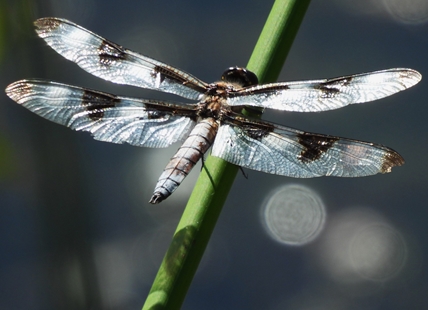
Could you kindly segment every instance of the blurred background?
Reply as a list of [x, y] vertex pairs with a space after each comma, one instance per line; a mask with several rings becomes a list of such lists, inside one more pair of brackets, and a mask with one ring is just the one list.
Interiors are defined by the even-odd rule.
[[[328, 112], [305, 114], [269, 111], [264, 114], [264, 119], [303, 130], [352, 138], [384, 144], [398, 151], [406, 160], [406, 165], [394, 169], [391, 174], [353, 179], [328, 178], [292, 179], [246, 170], [248, 179], [239, 173], [182, 309], [428, 309], [428, 253], [427, 236], [428, 168], [427, 107], [428, 89], [424, 79], [417, 86], [390, 98]], [[95, 141], [86, 133], [77, 133], [36, 116], [16, 104], [2, 92], [0, 110], [0, 309], [140, 309], [144, 302], [198, 174], [199, 165], [170, 198], [156, 206], [148, 203], [158, 177], [179, 145], [164, 149], [146, 149]], [[119, 44], [182, 69], [208, 82], [214, 82], [228, 66], [245, 66], [271, 8], [273, 1], [179, 1], [45, 0], [41, 1], [3, 0], [0, 7], [0, 84], [3, 89], [11, 82], [25, 78], [43, 78], [129, 96], [164, 99], [177, 99], [160, 93], [112, 84], [93, 77], [57, 54], [35, 35], [32, 24], [36, 18], [50, 16], [66, 18]], [[312, 0], [279, 79], [283, 81], [325, 78], [396, 67], [410, 67], [428, 77], [428, 2], [424, 0]]]

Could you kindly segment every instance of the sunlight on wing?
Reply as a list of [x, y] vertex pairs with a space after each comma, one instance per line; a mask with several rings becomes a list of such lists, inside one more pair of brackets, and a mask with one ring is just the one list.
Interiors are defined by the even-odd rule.
[[420, 73], [411, 69], [395, 68], [391, 69], [336, 78], [323, 80], [292, 82], [265, 84], [247, 88], [231, 94], [227, 101], [229, 105], [234, 106], [246, 105], [281, 110], [300, 112], [315, 112], [331, 110], [343, 107], [347, 105], [367, 102], [383, 98], [389, 96], [413, 86], [419, 82], [422, 77]]
[[[109, 94], [87, 89], [53, 82], [36, 80], [23, 80], [11, 84], [6, 88], [6, 92], [9, 97], [31, 111], [49, 120], [66, 126], [78, 131], [88, 131], [98, 140], [115, 143], [127, 143], [137, 146], [159, 148], [166, 147], [186, 137], [195, 124], [193, 119], [194, 105], [180, 106], [157, 101], [141, 100], [116, 96]], [[183, 111], [183, 116], [173, 114], [176, 109]]]
[[53, 18], [43, 18], [35, 21], [36, 33], [42, 38], [57, 52], [67, 59], [72, 61], [88, 72], [96, 76], [115, 83], [135, 86], [172, 93], [190, 99], [197, 100], [206, 89], [206, 84], [195, 77], [170, 66], [126, 49], [91, 32], [65, 19]]
[[220, 127], [213, 147], [212, 154], [236, 165], [263, 172], [298, 178], [307, 178], [323, 176], [352, 177], [359, 177], [390, 172], [392, 167], [401, 165], [405, 162], [400, 155], [391, 149], [383, 146], [350, 139], [308, 133], [285, 127], [271, 124], [270, 129], [263, 130], [246, 122], [243, 127], [232, 124], [226, 124]]

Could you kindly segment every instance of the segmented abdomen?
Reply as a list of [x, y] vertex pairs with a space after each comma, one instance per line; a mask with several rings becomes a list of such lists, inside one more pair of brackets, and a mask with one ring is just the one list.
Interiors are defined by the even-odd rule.
[[165, 168], [158, 181], [151, 199], [150, 198], [150, 203], [156, 204], [164, 200], [178, 187], [194, 166], [210, 147], [213, 143], [219, 126], [214, 118], [207, 118], [198, 122], [182, 145]]

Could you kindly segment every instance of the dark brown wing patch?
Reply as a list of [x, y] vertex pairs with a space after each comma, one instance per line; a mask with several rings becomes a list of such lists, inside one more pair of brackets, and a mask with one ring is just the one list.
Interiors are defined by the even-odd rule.
[[304, 133], [302, 134], [297, 134], [298, 141], [304, 148], [300, 154], [299, 159], [304, 162], [309, 162], [314, 161], [320, 158], [322, 154], [327, 152], [331, 148], [333, 147], [335, 142], [340, 139], [336, 137], [328, 137], [320, 135], [314, 134]]
[[352, 77], [349, 77], [345, 79], [341, 78], [330, 79], [325, 82], [321, 83], [318, 85], [314, 86], [314, 89], [319, 89], [322, 93], [322, 98], [331, 98], [335, 96], [337, 94], [341, 93], [341, 89], [342, 89], [350, 84], [352, 80]]
[[84, 91], [82, 98], [82, 106], [89, 112], [88, 115], [90, 119], [95, 121], [100, 119], [104, 117], [104, 110], [108, 108], [112, 108], [116, 106], [121, 100], [112, 95], [97, 92], [94, 96], [94, 93], [90, 91]]
[[99, 55], [100, 63], [106, 66], [110, 66], [116, 62], [125, 59], [127, 54], [126, 53], [123, 47], [117, 44], [110, 41], [104, 39], [98, 50]]

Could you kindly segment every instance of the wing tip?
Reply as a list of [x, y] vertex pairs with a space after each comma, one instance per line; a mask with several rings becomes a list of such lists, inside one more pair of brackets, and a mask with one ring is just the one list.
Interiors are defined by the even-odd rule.
[[383, 162], [380, 169], [379, 173], [390, 173], [393, 167], [400, 166], [401, 166], [405, 163], [404, 159], [401, 155], [394, 151], [390, 151], [385, 154], [383, 158]]
[[45, 18], [40, 18], [34, 21], [34, 26], [36, 27], [35, 31], [39, 36], [43, 36], [43, 34], [50, 32], [58, 28], [62, 23], [66, 22], [66, 20], [54, 17], [43, 17]]
[[19, 80], [8, 85], [5, 90], [7, 96], [19, 104], [23, 103], [22, 99], [26, 97], [30, 93], [31, 93], [32, 89], [31, 85], [26, 81], [28, 80]]
[[419, 72], [413, 69], [407, 68], [403, 69], [401, 69], [400, 73], [400, 77], [404, 84], [406, 88], [409, 88], [415, 85], [421, 81], [422, 79], [422, 74]]

